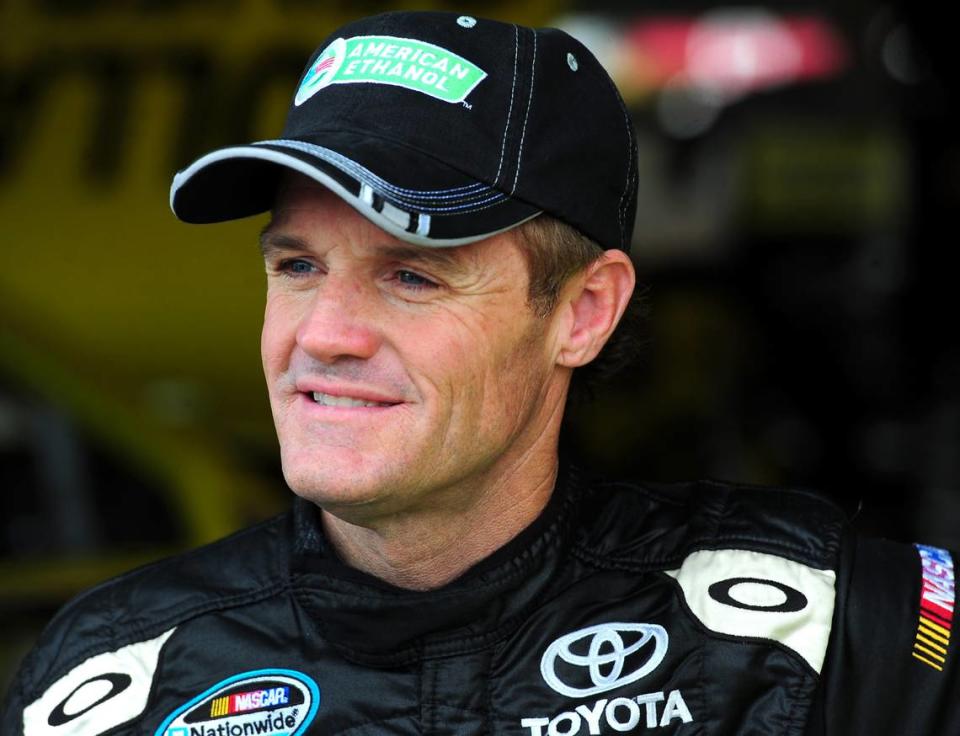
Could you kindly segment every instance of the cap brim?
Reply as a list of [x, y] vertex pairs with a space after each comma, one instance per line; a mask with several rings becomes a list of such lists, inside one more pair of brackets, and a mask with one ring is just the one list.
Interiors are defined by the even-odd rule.
[[[192, 223], [220, 222], [259, 214], [272, 208], [280, 180], [287, 171], [299, 172], [333, 191], [363, 215], [387, 232], [404, 241], [425, 246], [456, 246], [480, 240], [512, 228], [542, 211], [421, 154], [391, 142], [338, 133], [324, 138], [327, 147], [303, 141], [278, 139], [216, 150], [202, 157], [175, 175], [170, 194], [170, 207], [179, 219]], [[408, 186], [412, 181], [431, 184], [425, 189]], [[376, 162], [377, 173], [369, 163]]]

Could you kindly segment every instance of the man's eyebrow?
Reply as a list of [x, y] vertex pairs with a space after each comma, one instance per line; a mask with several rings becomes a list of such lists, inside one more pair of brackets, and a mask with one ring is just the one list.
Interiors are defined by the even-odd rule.
[[265, 258], [270, 255], [279, 252], [297, 250], [302, 251], [308, 249], [308, 244], [302, 239], [298, 237], [279, 233], [271, 231], [271, 223], [264, 227], [259, 236], [259, 242], [261, 253]]
[[[455, 274], [464, 272], [466, 267], [461, 258], [446, 248], [438, 248], [401, 244], [382, 245], [378, 250], [378, 254], [381, 258], [402, 261], [440, 269], [447, 273]], [[309, 244], [302, 238], [272, 231], [270, 223], [262, 229], [259, 240], [261, 252], [265, 258], [278, 252], [291, 251], [304, 251], [310, 249]]]
[[463, 273], [466, 269], [465, 264], [451, 249], [397, 244], [383, 246], [382, 255], [386, 258], [409, 262], [422, 264], [429, 267], [437, 268], [449, 273]]

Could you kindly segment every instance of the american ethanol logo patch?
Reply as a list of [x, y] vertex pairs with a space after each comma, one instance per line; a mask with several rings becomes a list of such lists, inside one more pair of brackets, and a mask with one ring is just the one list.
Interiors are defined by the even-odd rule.
[[361, 83], [385, 84], [407, 88], [450, 103], [462, 103], [470, 93], [488, 74], [471, 62], [444, 48], [418, 40], [387, 36], [360, 36], [347, 39], [337, 38], [319, 56], [303, 78], [294, 100], [296, 106], [301, 105], [322, 89], [332, 84]]
[[268, 669], [241, 673], [217, 683], [170, 714], [156, 731], [154, 736], [297, 736], [303, 733], [313, 720], [320, 705], [320, 691], [313, 679], [302, 673], [283, 669]]

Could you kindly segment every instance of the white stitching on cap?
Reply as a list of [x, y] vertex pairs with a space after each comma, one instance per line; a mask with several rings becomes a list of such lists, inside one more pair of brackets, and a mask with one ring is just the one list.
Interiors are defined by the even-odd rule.
[[624, 117], [628, 135], [627, 158], [628, 167], [625, 185], [618, 209], [618, 218], [620, 223], [621, 241], [626, 251], [629, 247], [629, 238], [631, 234], [626, 232], [627, 225], [625, 221], [626, 211], [629, 203], [626, 199], [630, 188], [630, 183], [638, 177], [638, 172], [634, 164], [634, 147], [632, 125], [628, 114], [619, 92], [615, 90], [618, 102]]
[[530, 110], [532, 106], [532, 101], [534, 86], [536, 57], [537, 49], [537, 34], [536, 29], [532, 29], [533, 33], [533, 56], [531, 66], [530, 90], [529, 92], [527, 108], [522, 129], [513, 184], [510, 193], [512, 195], [516, 189], [522, 158], [522, 153], [526, 128]]
[[618, 205], [618, 222], [620, 233], [621, 247], [626, 251], [628, 247], [625, 218], [628, 203], [625, 201], [630, 188], [630, 181], [638, 177], [638, 172], [634, 167], [633, 153], [634, 149], [632, 125], [624, 103], [617, 88], [609, 76], [605, 75], [608, 83], [620, 108], [624, 118], [627, 131], [627, 168], [625, 184]]
[[[398, 200], [402, 203], [416, 207], [418, 211], [437, 213], [459, 214], [463, 214], [485, 208], [489, 206], [493, 206], [508, 199], [506, 196], [499, 192], [496, 193], [484, 199], [474, 202], [469, 202], [461, 205], [446, 207], [439, 207], [427, 206], [414, 203], [408, 203]], [[481, 207], [477, 207], [474, 205], [485, 205]]]
[[500, 159], [497, 172], [494, 179], [494, 183], [498, 185], [505, 154], [506, 143], [511, 119], [517, 73], [519, 46], [519, 31], [516, 25], [514, 25], [515, 37], [515, 45], [514, 68], [510, 100], [503, 136]]
[[[465, 215], [499, 206], [511, 200], [504, 195], [499, 199], [491, 202], [482, 206], [475, 207], [471, 209], [461, 211], [442, 213], [440, 214], [453, 215]], [[443, 208], [434, 208], [438, 210]]]

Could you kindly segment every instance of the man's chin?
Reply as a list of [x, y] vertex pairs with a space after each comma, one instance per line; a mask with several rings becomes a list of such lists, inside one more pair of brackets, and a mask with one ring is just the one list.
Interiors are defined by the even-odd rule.
[[325, 509], [350, 508], [375, 502], [378, 497], [382, 496], [384, 487], [390, 485], [387, 478], [378, 478], [376, 473], [371, 473], [370, 464], [336, 463], [328, 463], [322, 459], [308, 463], [292, 463], [284, 462], [284, 475], [289, 488], [298, 496]]

